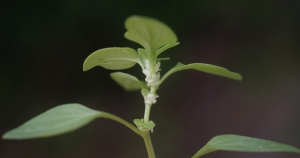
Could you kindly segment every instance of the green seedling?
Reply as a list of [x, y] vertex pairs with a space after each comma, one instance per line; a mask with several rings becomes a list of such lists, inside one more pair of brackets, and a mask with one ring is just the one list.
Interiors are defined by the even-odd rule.
[[[179, 71], [191, 69], [240, 81], [242, 80], [242, 76], [238, 73], [232, 72], [222, 67], [208, 64], [200, 63], [185, 64], [179, 63], [162, 76], [160, 73], [160, 63], [170, 58], [158, 58], [163, 52], [179, 44], [177, 37], [173, 31], [165, 24], [155, 19], [141, 16], [131, 16], [125, 20], [125, 26], [127, 30], [124, 37], [143, 46], [137, 49], [118, 47], [106, 48], [98, 50], [89, 55], [84, 62], [83, 67], [83, 71], [89, 70], [96, 66], [100, 66], [106, 69], [113, 70], [121, 70], [130, 68], [137, 64], [141, 67], [142, 72], [145, 76], [144, 82], [129, 74], [121, 72], [114, 72], [109, 76], [127, 91], [133, 91], [140, 90], [144, 99], [145, 109], [143, 118], [134, 119], [134, 125], [114, 115], [102, 111], [94, 110], [77, 103], [66, 104], [55, 107], [37, 116], [18, 127], [9, 131], [2, 136], [3, 139], [28, 139], [48, 137], [57, 135], [73, 131], [87, 124], [97, 118], [105, 118], [114, 120], [124, 125], [143, 138], [145, 143], [149, 158], [155, 158], [155, 153], [151, 141], [150, 135], [155, 126], [154, 122], [150, 120], [150, 115], [151, 107], [156, 104], [158, 96], [157, 91], [160, 85], [172, 74]], [[248, 152], [291, 152], [300, 153], [300, 150], [292, 146], [261, 139], [229, 134], [213, 137], [208, 143], [192, 156], [192, 158], [197, 158], [214, 151], [221, 150], [225, 151]]]

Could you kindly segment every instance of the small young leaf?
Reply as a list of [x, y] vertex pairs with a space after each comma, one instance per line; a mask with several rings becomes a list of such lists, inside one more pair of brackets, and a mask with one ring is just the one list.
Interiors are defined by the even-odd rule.
[[160, 83], [161, 84], [167, 77], [176, 72], [183, 70], [192, 69], [216, 75], [229, 78], [231, 79], [240, 80], [238, 81], [242, 80], [242, 76], [240, 74], [232, 72], [222, 67], [217, 66], [208, 64], [200, 63], [194, 63], [186, 65], [182, 64], [183, 63], [178, 63], [176, 66], [171, 69], [161, 78]]
[[227, 134], [229, 135], [221, 135], [214, 137], [201, 149], [191, 158], [197, 158], [208, 153], [213, 152], [219, 150], [227, 151], [246, 152], [291, 152], [300, 153], [300, 150], [295, 147], [288, 145], [271, 141], [255, 138], [248, 137], [244, 136], [234, 135]]
[[178, 42], [172, 44], [168, 44], [162, 47], [156, 51], [156, 57], [166, 50], [173, 47], [178, 45], [180, 43]]
[[90, 109], [82, 105], [75, 103], [71, 104], [66, 104], [55, 107], [37, 116], [26, 122], [20, 126], [6, 133], [1, 137], [4, 139], [28, 139], [46, 137], [57, 135], [72, 131], [77, 129], [87, 124], [96, 118], [97, 118], [100, 112], [95, 110]]
[[116, 82], [123, 88], [127, 91], [131, 91], [140, 90], [142, 88], [146, 88], [146, 84], [143, 82], [139, 80], [135, 77], [129, 74], [121, 72], [115, 72], [110, 74], [111, 78]]
[[139, 127], [137, 128], [143, 131], [147, 131], [151, 130], [155, 127], [155, 123], [153, 121], [145, 122], [144, 123], [143, 119], [134, 119], [133, 123], [137, 125], [135, 126]]
[[112, 48], [106, 48], [98, 50], [89, 55], [85, 60], [83, 66], [83, 71], [86, 71], [96, 66], [101, 66], [107, 69], [112, 70], [118, 70], [125, 69], [129, 68], [133, 66], [137, 63], [141, 65], [142, 65], [140, 59], [137, 54], [137, 53], [134, 49], [130, 48], [120, 48], [114, 47]]
[[148, 51], [152, 49], [155, 51], [161, 47], [166, 45], [168, 44], [172, 44], [177, 42], [177, 38], [175, 34], [168, 26], [161, 22], [155, 19], [147, 17], [139, 16], [130, 16], [125, 22], [125, 26], [128, 31], [125, 34], [125, 38], [140, 44], [141, 45]]
[[143, 122], [143, 119], [135, 119], [133, 120], [134, 124], [136, 124], [138, 126], [142, 124], [143, 124], [144, 120]]
[[147, 96], [150, 92], [148, 89], [142, 89], [141, 92], [144, 98], [145, 100]]
[[168, 57], [164, 57], [166, 58], [158, 58], [155, 60], [159, 61], [163, 61], [171, 59]]

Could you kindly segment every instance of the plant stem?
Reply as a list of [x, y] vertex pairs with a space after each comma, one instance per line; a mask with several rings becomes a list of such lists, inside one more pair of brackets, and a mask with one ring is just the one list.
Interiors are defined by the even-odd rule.
[[[143, 137], [146, 147], [149, 158], [155, 158], [155, 153], [152, 144], [150, 135], [150, 131], [143, 131], [138, 129], [134, 126], [121, 118], [112, 114], [108, 113], [102, 112], [101, 116], [98, 117], [101, 117], [111, 119], [120, 123], [126, 126], [133, 131], [142, 137]], [[151, 105], [148, 106], [150, 107], [149, 109], [148, 116], [149, 116]], [[149, 120], [149, 117], [148, 118]]]
[[149, 104], [145, 104], [145, 108], [144, 117], [144, 122], [149, 122], [150, 114], [151, 106], [153, 105]]
[[[149, 121], [150, 116], [150, 112], [151, 110], [152, 104], [145, 104], [144, 120], [144, 122], [149, 122], [150, 120]], [[153, 86], [151, 86], [150, 93], [151, 94], [156, 95], [155, 92], [156, 94], [157, 87]]]
[[[150, 130], [146, 130], [148, 131], [143, 131], [143, 133], [144, 133], [142, 137], [143, 137], [145, 143], [149, 158], [155, 158], [155, 154], [151, 140], [150, 134]], [[156, 59], [155, 52], [151, 52], [153, 51], [149, 48], [149, 52], [148, 56], [150, 72], [149, 71], [150, 75], [149, 75], [151, 78], [151, 75], [156, 75], [157, 72], [155, 72]], [[150, 113], [153, 102], [149, 104], [145, 102], [145, 106], [144, 119], [143, 118], [144, 123], [146, 123], [150, 121]], [[151, 94], [156, 97], [156, 91], [158, 87], [159, 86], [155, 86], [151, 85], [150, 91], [150, 95]], [[155, 99], [155, 101], [154, 104], [156, 101]], [[154, 79], [156, 79], [155, 77]]]
[[149, 158], [155, 158], [155, 154], [152, 144], [150, 135], [150, 131], [145, 131], [143, 137], [145, 143]]
[[137, 128], [128, 122], [121, 118], [115, 115], [108, 113], [102, 112], [102, 115], [99, 117], [102, 117], [116, 121], [126, 126], [134, 132], [143, 137], [143, 139], [145, 134]]

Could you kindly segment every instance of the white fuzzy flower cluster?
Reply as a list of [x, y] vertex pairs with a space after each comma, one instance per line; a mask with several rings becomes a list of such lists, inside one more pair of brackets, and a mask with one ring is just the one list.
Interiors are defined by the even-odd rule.
[[145, 82], [146, 81], [148, 86], [154, 86], [158, 84], [159, 84], [160, 76], [159, 72], [160, 70], [160, 62], [158, 62], [155, 66], [154, 71], [156, 72], [152, 73], [151, 73], [150, 69], [150, 65], [148, 60], [146, 60], [145, 63], [145, 69], [142, 70], [142, 71], [146, 76]]
[[155, 99], [159, 97], [157, 96], [159, 95], [149, 94], [144, 98], [145, 100], [145, 104], [155, 104], [157, 100]]
[[[146, 81], [148, 86], [155, 86], [159, 84], [160, 80], [160, 72], [159, 74], [160, 68], [160, 62], [156, 63], [155, 67], [154, 68], [154, 72], [150, 70], [150, 65], [148, 60], [146, 60], [144, 64], [145, 64], [145, 68], [142, 70], [143, 72], [146, 76], [145, 81]], [[158, 95], [149, 93], [145, 96], [144, 97], [145, 103], [148, 104], [155, 104], [157, 100], [155, 99], [158, 98]]]

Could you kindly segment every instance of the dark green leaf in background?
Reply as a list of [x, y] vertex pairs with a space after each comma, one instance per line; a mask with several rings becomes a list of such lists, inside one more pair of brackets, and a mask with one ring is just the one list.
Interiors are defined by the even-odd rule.
[[135, 77], [129, 74], [121, 72], [115, 72], [110, 74], [111, 78], [115, 81], [123, 88], [127, 91], [132, 91], [139, 90], [143, 88], [146, 88], [146, 84], [142, 81], [139, 80]]

